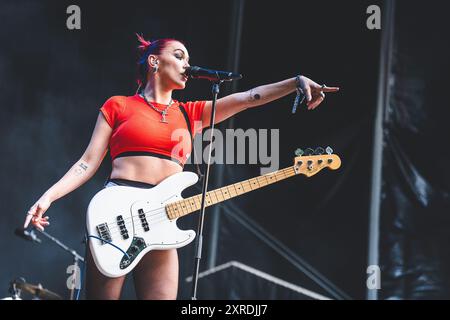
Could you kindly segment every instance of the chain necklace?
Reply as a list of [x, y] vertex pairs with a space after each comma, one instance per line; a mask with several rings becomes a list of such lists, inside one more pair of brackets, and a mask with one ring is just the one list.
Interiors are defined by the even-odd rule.
[[166, 119], [166, 115], [168, 114], [168, 110], [171, 105], [173, 104], [173, 100], [171, 98], [171, 100], [164, 110], [162, 110], [162, 111], [155, 107], [152, 103], [148, 101], [144, 94], [140, 94], [140, 95], [151, 108], [161, 114], [161, 120], [160, 122], [164, 123], [168, 123]]

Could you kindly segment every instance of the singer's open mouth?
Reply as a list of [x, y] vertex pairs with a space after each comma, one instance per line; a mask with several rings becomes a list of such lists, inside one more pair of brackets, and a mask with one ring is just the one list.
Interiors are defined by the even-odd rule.
[[181, 75], [182, 75], [184, 81], [187, 81], [188, 80], [188, 76], [186, 74], [182, 73]]

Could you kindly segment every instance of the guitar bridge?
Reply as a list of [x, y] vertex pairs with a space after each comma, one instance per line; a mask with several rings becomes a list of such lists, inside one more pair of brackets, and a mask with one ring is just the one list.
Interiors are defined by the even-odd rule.
[[104, 223], [97, 226], [96, 227], [99, 237], [105, 241], [101, 241], [101, 243], [102, 245], [108, 242], [111, 242], [112, 240], [110, 231], [108, 226], [107, 223]]

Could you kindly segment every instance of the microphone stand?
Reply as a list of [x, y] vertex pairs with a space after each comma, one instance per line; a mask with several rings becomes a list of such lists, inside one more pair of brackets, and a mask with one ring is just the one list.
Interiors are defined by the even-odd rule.
[[209, 144], [208, 156], [206, 166], [206, 170], [204, 176], [202, 190], [201, 206], [199, 219], [198, 223], [196, 244], [195, 263], [195, 267], [193, 276], [192, 287], [192, 300], [196, 300], [198, 279], [199, 270], [202, 250], [203, 232], [204, 219], [205, 211], [205, 199], [208, 186], [210, 163], [211, 159], [212, 143], [214, 129], [215, 113], [215, 109], [216, 105], [217, 97], [220, 91], [220, 85], [224, 80], [220, 80], [213, 83], [212, 90], [213, 97], [212, 104], [210, 121], [210, 125], [211, 133], [209, 139], [210, 143]]
[[[73, 256], [73, 264], [75, 268], [75, 271], [78, 277], [79, 261], [80, 261], [84, 263], [84, 258], [78, 254], [75, 250], [67, 246], [57, 239], [44, 231], [40, 231], [39, 229], [35, 229], [38, 231], [49, 239], [54, 242], [63, 249], [68, 252]], [[70, 296], [70, 300], [75, 300], [75, 286], [73, 286], [69, 288]]]

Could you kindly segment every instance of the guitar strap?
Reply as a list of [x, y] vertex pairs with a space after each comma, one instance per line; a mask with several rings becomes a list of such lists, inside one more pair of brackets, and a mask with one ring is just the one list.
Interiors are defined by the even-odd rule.
[[203, 177], [203, 175], [200, 169], [200, 167], [198, 163], [195, 163], [196, 152], [195, 148], [194, 137], [192, 133], [191, 127], [191, 123], [188, 115], [187, 112], [184, 107], [180, 104], [179, 105], [180, 111], [181, 111], [186, 121], [189, 132], [191, 137], [192, 153], [192, 163], [196, 165], [197, 170], [197, 174], [199, 178], [199, 181], [201, 181]]

